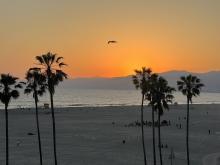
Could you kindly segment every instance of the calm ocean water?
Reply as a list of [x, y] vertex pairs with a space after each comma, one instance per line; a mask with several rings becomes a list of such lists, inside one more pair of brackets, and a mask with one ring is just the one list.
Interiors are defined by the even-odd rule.
[[[139, 105], [141, 100], [140, 101], [141, 98], [140, 91], [134, 90], [107, 90], [85, 89], [75, 89], [69, 88], [57, 87], [56, 92], [54, 96], [55, 106], [58, 107], [71, 107], [84, 106], [82, 107], [89, 106], [110, 106], [131, 105]], [[9, 109], [21, 107], [22, 108], [27, 108], [34, 107], [34, 101], [32, 95], [33, 94], [27, 95], [26, 95], [21, 92], [21, 96], [16, 100], [12, 100], [9, 106]], [[196, 98], [192, 101], [196, 104], [216, 104], [220, 103], [220, 93], [201, 93], [200, 97]], [[176, 91], [175, 96], [174, 102], [178, 102], [178, 104], [184, 104], [186, 103], [186, 99], [181, 93], [177, 92]], [[49, 95], [47, 92], [44, 96], [39, 98], [40, 99], [39, 106], [43, 106], [45, 102], [46, 103], [49, 103]], [[4, 107], [1, 103], [0, 105], [0, 109], [3, 109]]]

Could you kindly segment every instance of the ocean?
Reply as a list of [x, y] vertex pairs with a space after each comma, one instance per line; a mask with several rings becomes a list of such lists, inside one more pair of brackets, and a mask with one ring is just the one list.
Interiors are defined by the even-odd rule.
[[[141, 94], [139, 90], [113, 90], [107, 89], [109, 90], [99, 89], [79, 89], [65, 88], [61, 86], [57, 86], [54, 98], [54, 103], [55, 107], [84, 107], [107, 106], [123, 106], [136, 105], [140, 105], [141, 101]], [[35, 106], [33, 96], [32, 94], [28, 95], [24, 94], [21, 90], [19, 98], [15, 100], [11, 100], [9, 105], [9, 109], [18, 108], [30, 108]], [[198, 104], [220, 104], [220, 93], [210, 93], [204, 92], [206, 93], [201, 93], [200, 97], [193, 98], [193, 103]], [[177, 102], [179, 104], [186, 104], [186, 97], [179, 92], [174, 93], [175, 98], [173, 102]], [[48, 92], [45, 95], [39, 98], [39, 106], [42, 107], [46, 103], [50, 103], [49, 96]], [[0, 102], [0, 109], [4, 109], [4, 105]], [[147, 100], [146, 103], [147, 105]]]

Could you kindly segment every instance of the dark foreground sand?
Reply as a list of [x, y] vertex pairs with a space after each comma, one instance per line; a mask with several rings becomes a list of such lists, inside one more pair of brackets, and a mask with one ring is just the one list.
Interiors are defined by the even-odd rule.
[[[139, 119], [140, 114], [139, 107], [134, 106], [128, 107], [114, 107], [68, 108], [56, 109], [57, 139], [58, 164], [63, 165], [143, 165], [143, 158], [140, 134], [140, 127], [126, 127], [124, 126]], [[219, 164], [220, 156], [220, 105], [193, 105], [190, 114], [190, 152], [192, 165]], [[10, 153], [10, 165], [39, 165], [37, 135], [28, 135], [29, 132], [36, 134], [35, 127], [35, 122], [34, 109], [29, 110], [10, 110], [9, 115]], [[169, 148], [163, 148], [164, 165], [170, 164], [169, 156], [171, 147], [173, 147], [175, 156], [174, 165], [186, 165], [185, 132], [185, 121], [184, 117], [186, 113], [186, 105], [179, 105], [177, 106], [172, 106], [169, 112], [165, 112], [161, 120], [171, 120], [171, 126], [166, 126], [162, 127], [162, 140], [163, 144], [167, 144]], [[49, 110], [40, 110], [40, 126], [42, 135], [43, 155], [43, 161], [45, 165], [53, 165], [52, 133], [52, 129], [51, 115], [48, 114]], [[5, 164], [5, 130], [4, 111], [0, 111], [0, 164]], [[150, 165], [152, 164], [152, 140], [151, 127], [145, 127], [145, 136], [148, 161]], [[149, 108], [145, 108], [145, 119], [151, 121], [151, 112]], [[176, 124], [182, 124], [182, 129], [177, 129]], [[210, 128], [211, 134], [207, 133]], [[125, 145], [121, 142], [125, 140]]]

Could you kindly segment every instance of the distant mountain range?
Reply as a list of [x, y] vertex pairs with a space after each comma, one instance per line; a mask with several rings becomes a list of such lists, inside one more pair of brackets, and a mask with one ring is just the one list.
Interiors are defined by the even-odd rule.
[[[127, 76], [125, 77], [105, 78], [77, 78], [68, 80], [63, 83], [63, 86], [78, 89], [113, 89], [117, 90], [134, 89], [134, 85], [132, 84], [132, 80], [131, 76]], [[160, 75], [167, 79], [169, 83], [169, 85], [176, 88], [176, 81], [182, 76], [190, 74], [190, 73], [199, 77], [205, 85], [203, 91], [210, 92], [220, 92], [220, 71], [212, 71], [205, 73], [193, 73], [185, 71], [167, 71], [169, 72], [165, 72], [158, 74]]]

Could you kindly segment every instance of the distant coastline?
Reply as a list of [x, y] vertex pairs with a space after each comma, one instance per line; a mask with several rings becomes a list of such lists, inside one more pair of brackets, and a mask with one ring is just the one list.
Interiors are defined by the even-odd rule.
[[[65, 87], [77, 89], [101, 89], [122, 90], [130, 90], [134, 89], [134, 87], [132, 83], [132, 79], [130, 75], [126, 76], [118, 77], [107, 78], [101, 77], [79, 78], [76, 78], [67, 80], [63, 82], [62, 86]], [[159, 75], [165, 78], [169, 83], [169, 85], [175, 88], [177, 87], [176, 82], [179, 78], [180, 77], [188, 74], [192, 74], [199, 77], [201, 80], [205, 85], [205, 86], [202, 90], [203, 92], [207, 92], [216, 93], [220, 92], [220, 85], [219, 87], [220, 81], [220, 71], [212, 71], [201, 73], [197, 73], [185, 71], [169, 71], [165, 72], [159, 73]]]

